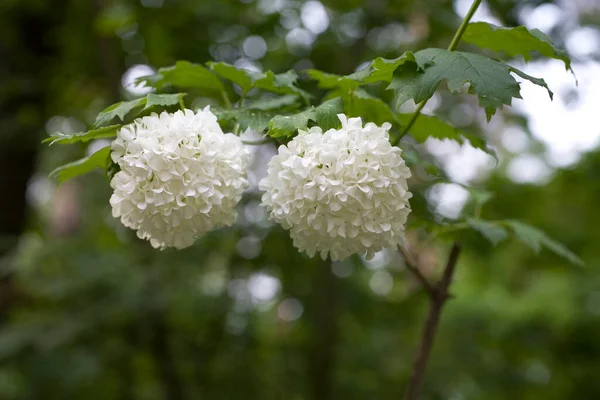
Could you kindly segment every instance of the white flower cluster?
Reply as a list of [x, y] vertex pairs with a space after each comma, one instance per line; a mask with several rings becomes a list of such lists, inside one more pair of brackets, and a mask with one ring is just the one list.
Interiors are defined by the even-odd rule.
[[153, 247], [163, 249], [167, 247], [184, 248], [192, 245], [196, 237], [214, 228], [232, 225], [237, 217], [236, 206], [248, 184], [246, 172], [249, 162], [249, 154], [239, 137], [232, 134], [223, 134], [216, 117], [208, 108], [197, 112], [189, 110], [181, 111], [171, 114], [165, 112], [141, 118], [120, 129], [111, 147], [111, 158], [121, 167], [110, 182], [114, 192], [110, 200], [114, 217], [120, 218], [124, 225], [137, 231], [138, 238], [149, 240]]
[[314, 127], [301, 132], [285, 146], [280, 146], [278, 155], [270, 161], [267, 177], [260, 182], [260, 188], [265, 191], [261, 201], [271, 209], [270, 218], [289, 230], [295, 246], [312, 257], [318, 252], [323, 259], [329, 255], [332, 260], [341, 260], [353, 254], [366, 254], [368, 259], [376, 252], [386, 247], [396, 246], [404, 241], [404, 228], [410, 209], [409, 200], [412, 196], [407, 187], [407, 179], [412, 175], [401, 157], [401, 150], [390, 144], [388, 134], [391, 125], [387, 123], [380, 127], [369, 122], [363, 127], [360, 117], [347, 120], [345, 115], [339, 114], [342, 126], [340, 130], [331, 129], [324, 133], [320, 127]]
[[[269, 163], [267, 177], [260, 182], [259, 188], [265, 191], [261, 201], [270, 209], [270, 218], [289, 230], [295, 246], [310, 256], [319, 253], [322, 258], [341, 260], [353, 254], [366, 255], [369, 259], [376, 251], [403, 243], [405, 224], [410, 210], [407, 180], [411, 175], [402, 158], [400, 149], [390, 144], [388, 132], [391, 126], [388, 122], [380, 127], [372, 123], [363, 124], [360, 118], [348, 119], [341, 113], [342, 129], [324, 132], [318, 126], [301, 132], [285, 146], [281, 146], [277, 155]], [[207, 108], [197, 112], [188, 110], [145, 117], [121, 128], [112, 144], [111, 158], [121, 167], [110, 182], [114, 192], [110, 200], [114, 215], [126, 226], [136, 230], [138, 237], [149, 240], [154, 248], [174, 247], [180, 249], [191, 246], [197, 237], [215, 228], [232, 225], [237, 217], [236, 206], [248, 184], [246, 173], [250, 160], [249, 153], [238, 136], [223, 133], [214, 114]]]

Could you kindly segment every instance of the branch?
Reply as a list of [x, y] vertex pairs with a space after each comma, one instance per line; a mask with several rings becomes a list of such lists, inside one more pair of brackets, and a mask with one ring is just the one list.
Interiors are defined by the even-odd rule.
[[429, 280], [424, 276], [415, 260], [412, 257], [409, 252], [402, 247], [398, 245], [398, 250], [402, 255], [404, 259], [407, 269], [413, 274], [430, 296], [434, 297], [435, 293], [435, 289]]
[[436, 332], [438, 327], [442, 309], [448, 298], [448, 290], [451, 283], [455, 268], [461, 249], [459, 244], [455, 243], [452, 248], [441, 279], [434, 289], [433, 294], [430, 298], [430, 303], [428, 315], [424, 326], [418, 353], [414, 361], [411, 375], [405, 397], [406, 400], [418, 400], [419, 394], [426, 369], [429, 356], [433, 345]]
[[[406, 400], [418, 400], [419, 394], [426, 369], [428, 360], [433, 344], [440, 318], [442, 308], [449, 297], [448, 289], [452, 281], [456, 265], [461, 249], [459, 243], [454, 243], [447, 262], [441, 279], [437, 285], [431, 291], [429, 283], [424, 286], [430, 295], [430, 302], [428, 315], [424, 326], [418, 353], [414, 361], [412, 370], [405, 397]], [[474, 0], [469, 10], [465, 16], [453, 38], [448, 48], [449, 51], [454, 51], [458, 45], [471, 19], [477, 10], [483, 0]], [[418, 105], [418, 107], [411, 120], [392, 144], [396, 145], [399, 141], [411, 128], [417, 119], [425, 105], [427, 100]], [[420, 271], [416, 276], [423, 282]], [[418, 271], [418, 269], [409, 267], [411, 270]], [[406, 257], [407, 265], [411, 264]]]

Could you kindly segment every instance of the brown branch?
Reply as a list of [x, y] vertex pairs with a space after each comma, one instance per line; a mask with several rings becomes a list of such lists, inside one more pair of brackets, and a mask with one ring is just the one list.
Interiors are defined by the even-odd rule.
[[413, 259], [409, 252], [402, 247], [398, 246], [399, 251], [402, 255], [404, 259], [407, 269], [413, 274], [430, 296], [434, 296], [435, 289], [431, 283], [423, 274], [419, 267], [417, 262]]
[[461, 249], [459, 244], [455, 243], [452, 248], [441, 279], [433, 289], [430, 299], [429, 312], [423, 330], [421, 341], [417, 355], [414, 361], [411, 375], [405, 397], [405, 400], [414, 400], [418, 399], [426, 369], [429, 356], [433, 345], [443, 306], [449, 297], [448, 290], [452, 280], [457, 262]]

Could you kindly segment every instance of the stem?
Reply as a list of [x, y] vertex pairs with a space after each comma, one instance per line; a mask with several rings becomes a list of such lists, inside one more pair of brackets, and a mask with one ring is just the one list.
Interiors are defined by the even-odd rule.
[[[458, 45], [469, 23], [469, 22], [480, 5], [483, 0], [474, 0], [470, 8], [462, 21], [451, 42], [447, 49], [449, 51], [454, 51]], [[407, 134], [414, 124], [418, 118], [422, 110], [429, 99], [426, 99], [418, 105], [417, 109], [415, 113], [409, 122], [406, 126], [397, 137], [393, 140], [392, 145], [397, 145], [403, 136]]]
[[433, 293], [430, 297], [430, 303], [428, 315], [426, 320], [424, 326], [418, 353], [414, 361], [412, 370], [409, 382], [405, 396], [405, 400], [417, 400], [419, 396], [429, 357], [433, 345], [441, 314], [442, 309], [449, 296], [448, 290], [454, 274], [455, 268], [461, 249], [459, 244], [455, 243], [452, 248], [441, 279], [434, 289]]
[[222, 98], [226, 107], [226, 108], [230, 109], [232, 108], [232, 104], [226, 91], [224, 90], [221, 91]]
[[256, 141], [246, 141], [242, 140], [242, 143], [248, 145], [261, 145], [269, 143], [271, 140], [270, 138], [266, 138]]
[[402, 137], [406, 135], [412, 127], [421, 113], [422, 110], [426, 104], [428, 100], [429, 99], [422, 101], [418, 106], [413, 115], [411, 119], [401, 132], [396, 138], [394, 138], [391, 144], [395, 146], [396, 145], [397, 145], [402, 138]]
[[469, 22], [480, 5], [483, 0], [474, 0], [471, 6], [458, 29], [448, 48], [449, 51], [454, 51], [458, 45], [469, 23]]

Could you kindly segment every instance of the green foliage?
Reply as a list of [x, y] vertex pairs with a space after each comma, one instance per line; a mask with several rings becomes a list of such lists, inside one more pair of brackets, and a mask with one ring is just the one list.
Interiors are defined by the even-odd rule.
[[271, 71], [267, 71], [263, 73], [254, 73], [254, 85], [258, 88], [264, 90], [282, 94], [297, 94], [308, 100], [311, 97], [308, 93], [296, 86], [296, 81], [298, 80], [298, 76], [296, 72], [292, 70], [279, 74], [275, 74]]
[[300, 97], [297, 95], [293, 95], [289, 94], [291, 95], [286, 95], [263, 99], [254, 100], [246, 102], [245, 108], [257, 110], [267, 111], [281, 109], [279, 110], [291, 109], [299, 107], [300, 103]]
[[532, 53], [538, 53], [544, 56], [561, 60], [563, 61], [567, 70], [571, 69], [570, 60], [565, 51], [557, 48], [549, 37], [538, 29], [529, 30], [523, 26], [513, 27], [509, 28], [501, 27], [485, 22], [477, 22], [469, 24], [462, 38], [466, 42], [471, 43], [481, 48], [485, 48], [504, 53], [511, 57], [521, 56], [527, 61], [532, 60]]
[[347, 95], [343, 96], [345, 113], [350, 117], [361, 117], [364, 122], [372, 122], [380, 125], [385, 122], [393, 123], [398, 120], [390, 108], [388, 104], [381, 99], [370, 94], [363, 89], [357, 88]]
[[186, 95], [185, 93], [169, 94], [153, 94], [151, 93], [147, 95], [144, 110], [146, 110], [156, 106], [157, 107], [166, 107], [176, 105], [183, 105], [183, 99]]
[[[450, 139], [462, 144], [467, 141], [474, 147], [489, 152], [485, 140], [482, 138], [465, 132], [458, 128], [452, 126], [437, 116], [420, 115], [409, 131], [411, 136], [420, 143], [424, 142], [430, 137], [441, 139]], [[413, 115], [399, 113], [397, 117], [401, 124], [405, 125], [410, 121]]]
[[538, 254], [543, 247], [565, 258], [572, 263], [578, 265], [583, 265], [583, 261], [565, 246], [549, 237], [542, 231], [534, 227], [519, 221], [513, 220], [508, 220], [504, 223], [513, 230], [517, 238], [534, 250]]
[[256, 88], [272, 92], [283, 94], [297, 94], [308, 99], [308, 94], [296, 86], [298, 76], [296, 72], [291, 70], [281, 74], [275, 74], [271, 71], [261, 72], [248, 71], [223, 62], [208, 62], [209, 67], [220, 76], [236, 84], [241, 88], [244, 96], [251, 89]]
[[223, 85], [216, 75], [206, 68], [201, 65], [191, 63], [187, 61], [179, 61], [173, 66], [159, 69], [157, 74], [151, 76], [140, 78], [140, 81], [161, 90], [167, 87], [188, 88], [203, 89], [203, 90], [220, 92], [224, 89]]
[[268, 135], [272, 137], [289, 137], [293, 135], [300, 129], [306, 129], [311, 121], [315, 123], [325, 131], [329, 129], [339, 127], [340, 122], [336, 115], [343, 112], [343, 103], [341, 98], [338, 97], [327, 101], [316, 107], [312, 107], [299, 113], [292, 115], [279, 115], [274, 117], [269, 123]]
[[516, 74], [522, 78], [526, 79], [535, 84], [544, 88], [545, 88], [548, 93], [551, 100], [553, 99], [553, 93], [549, 88], [544, 80], [540, 78], [535, 78], [516, 68], [511, 66], [509, 66], [510, 71]]
[[467, 223], [470, 227], [478, 232], [495, 245], [504, 240], [510, 236], [508, 232], [502, 225], [495, 222], [487, 221], [481, 219], [475, 218], [467, 218]]
[[297, 133], [298, 129], [306, 129], [310, 121], [316, 119], [315, 109], [314, 107], [293, 115], [277, 115], [268, 123], [268, 135], [274, 138], [281, 137], [290, 137]]
[[[417, 63], [415, 56], [412, 52], [409, 51], [396, 58], [390, 59], [379, 57], [372, 61], [366, 68], [351, 75], [352, 78], [364, 83], [391, 82], [394, 72], [400, 67], [409, 62]], [[419, 66], [420, 69], [423, 66]]]
[[146, 103], [146, 98], [142, 97], [134, 100], [116, 103], [110, 106], [98, 114], [93, 127], [102, 127], [108, 125], [116, 119], [124, 122], [135, 114], [139, 113]]
[[339, 88], [343, 91], [350, 91], [358, 87], [361, 83], [359, 80], [353, 79], [348, 76], [342, 76], [314, 69], [311, 69], [306, 71], [309, 77], [317, 81], [320, 88], [328, 89]]
[[66, 134], [59, 132], [57, 132], [45, 139], [44, 139], [42, 143], [48, 143], [52, 145], [56, 143], [61, 144], [70, 144], [78, 142], [85, 142], [96, 139], [109, 138], [116, 136], [116, 132], [122, 125], [110, 125], [104, 127], [87, 131], [70, 134]]
[[103, 111], [99, 113], [94, 124], [95, 129], [109, 124], [117, 119], [124, 123], [138, 116], [141, 112], [151, 108], [175, 106], [180, 106], [185, 95], [183, 92], [178, 94], [149, 94], [144, 97], [129, 101], [116, 103], [110, 106]]
[[208, 65], [212, 71], [213, 71], [223, 78], [224, 78], [238, 85], [241, 89], [245, 95], [249, 90], [253, 88], [254, 84], [253, 76], [250, 71], [238, 68], [232, 65], [222, 62], [209, 62]]
[[110, 145], [97, 151], [91, 155], [81, 159], [59, 167], [54, 170], [50, 173], [50, 178], [56, 178], [60, 183], [87, 173], [97, 168], [107, 169], [110, 163]]
[[[566, 247], [562, 244], [552, 239], [542, 231], [532, 226], [516, 220], [494, 221], [488, 221], [477, 218], [467, 218], [467, 222], [468, 226], [477, 231], [495, 245], [509, 237], [509, 230], [522, 242], [538, 253], [545, 248], [577, 265], [583, 265], [583, 261]], [[484, 197], [476, 201], [487, 201], [485, 194]]]
[[220, 122], [235, 123], [239, 124], [239, 128], [243, 131], [250, 129], [258, 133], [265, 131], [268, 127], [270, 121], [275, 115], [275, 113], [271, 111], [256, 110], [247, 108], [239, 109], [216, 109], [212, 109]]
[[343, 76], [314, 69], [307, 70], [307, 74], [313, 79], [317, 81], [320, 87], [326, 89], [339, 89], [343, 92], [351, 92], [360, 85], [381, 82], [391, 82], [394, 71], [407, 62], [417, 63], [413, 52], [406, 52], [402, 55], [394, 59], [388, 59], [379, 57], [370, 62], [368, 66], [363, 69], [352, 74]]
[[[477, 54], [462, 52], [452, 52], [447, 50], [430, 48], [415, 53], [416, 63], [407, 63], [402, 67], [396, 70], [394, 78], [388, 88], [394, 91], [398, 108], [402, 104], [411, 99], [418, 103], [431, 97], [441, 82], [445, 80], [451, 92], [459, 92], [465, 84], [469, 83], [468, 92], [478, 96], [480, 106], [485, 109], [488, 120], [492, 117], [498, 108], [511, 104], [513, 98], [521, 98], [519, 85], [510, 73], [512, 68], [503, 63]], [[543, 81], [535, 79], [534, 83], [539, 84]], [[524, 74], [519, 74], [523, 77], [529, 77]]]

